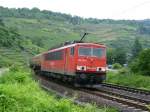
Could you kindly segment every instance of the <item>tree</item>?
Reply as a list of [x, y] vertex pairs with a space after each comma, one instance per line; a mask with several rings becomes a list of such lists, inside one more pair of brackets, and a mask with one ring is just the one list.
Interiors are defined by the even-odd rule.
[[140, 53], [139, 58], [139, 69], [142, 74], [146, 75], [150, 75], [150, 49], [145, 49], [147, 50], [144, 50]]
[[149, 22], [144, 24], [140, 24], [137, 31], [139, 32], [137, 33], [144, 34], [148, 34], [149, 36], [150, 32], [150, 26], [148, 25], [149, 23]]
[[112, 64], [116, 63], [125, 64], [126, 62], [126, 51], [124, 49], [118, 48], [114, 49], [110, 48], [107, 50], [107, 62], [108, 64]]
[[83, 19], [77, 16], [75, 16], [71, 18], [70, 23], [73, 23], [71, 24], [76, 25], [81, 24], [82, 20]]
[[5, 25], [3, 21], [4, 20], [0, 18], [0, 25], [3, 26]]
[[20, 36], [16, 30], [14, 29], [16, 28], [10, 28], [3, 26], [1, 27], [0, 28], [0, 46], [8, 47], [12, 47], [13, 46], [18, 45], [18, 41], [20, 41]]
[[140, 53], [138, 57], [131, 63], [130, 67], [132, 71], [136, 73], [137, 72], [138, 72], [144, 75], [149, 75], [150, 77], [150, 48], [148, 49], [146, 49], [141, 52]]
[[124, 49], [118, 48], [117, 48], [115, 52], [116, 53], [114, 58], [115, 62], [116, 63], [125, 64], [126, 62], [126, 53]]
[[142, 51], [142, 46], [138, 39], [139, 38], [136, 38], [134, 44], [132, 48], [132, 58], [130, 59], [133, 59], [137, 57], [140, 51]]
[[113, 64], [114, 62], [115, 53], [115, 49], [109, 48], [108, 47], [107, 54], [107, 63], [109, 64]]

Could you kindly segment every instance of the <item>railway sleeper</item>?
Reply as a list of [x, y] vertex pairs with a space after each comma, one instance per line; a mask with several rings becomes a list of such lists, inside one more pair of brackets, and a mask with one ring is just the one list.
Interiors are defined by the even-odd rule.
[[102, 93], [98, 91], [86, 91], [88, 92], [95, 95], [105, 98], [109, 100], [115, 101], [129, 106], [134, 107], [138, 109], [140, 109], [146, 111], [150, 111], [150, 109], [145, 105], [142, 104], [144, 103], [135, 102], [137, 101], [127, 99], [121, 98], [115, 96], [109, 95], [105, 93]]

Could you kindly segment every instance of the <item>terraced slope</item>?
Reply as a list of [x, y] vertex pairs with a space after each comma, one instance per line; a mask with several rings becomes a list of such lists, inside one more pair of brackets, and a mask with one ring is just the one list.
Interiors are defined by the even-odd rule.
[[27, 65], [31, 56], [31, 54], [26, 53], [28, 52], [19, 51], [21, 50], [12, 49], [4, 48], [0, 48], [0, 66], [12, 66], [13, 64], [16, 65], [16, 64], [19, 65], [24, 65], [22, 64]]
[[[146, 48], [150, 48], [150, 20], [135, 21], [121, 20], [116, 21], [112, 20], [103, 20], [88, 18], [90, 19], [84, 19], [80, 17], [74, 16], [76, 17], [72, 17], [71, 15], [62, 14], [49, 11], [39, 11], [41, 10], [35, 8], [30, 10], [30, 9], [25, 8], [21, 9], [11, 9], [0, 7], [0, 46], [5, 48], [3, 49], [10, 49], [11, 47], [11, 51], [15, 53], [15, 50], [21, 50], [15, 54], [20, 56], [20, 51], [24, 52], [30, 55], [34, 55], [46, 50], [53, 46], [57, 45], [65, 41], [75, 40], [79, 40], [85, 31], [90, 33], [86, 38], [84, 41], [87, 41], [101, 43], [105, 44], [109, 47], [114, 48], [120, 48], [126, 51], [126, 53], [130, 53], [131, 48], [135, 39], [135, 38], [139, 38], [140, 42], [141, 42], [143, 47]], [[3, 57], [1, 53], [0, 55], [2, 57]], [[4, 45], [7, 44], [7, 46]]]
[[132, 25], [128, 24], [121, 24], [116, 22], [115, 24], [107, 23], [103, 22], [98, 24], [94, 24], [86, 23], [78, 25], [74, 25], [61, 21], [45, 19], [39, 19], [41, 20], [35, 19], [19, 18], [9, 17], [5, 18], [4, 19], [5, 24], [9, 27], [14, 27], [18, 30], [20, 34], [31, 39], [33, 43], [39, 46], [47, 49], [55, 45], [65, 41], [74, 40], [79, 40], [83, 32], [88, 32], [92, 33], [86, 38], [86, 41], [90, 41], [104, 43], [112, 47], [119, 47], [121, 46], [129, 50], [133, 43], [135, 39], [135, 38], [139, 38], [139, 39], [144, 47], [150, 47], [150, 35], [148, 34], [141, 34], [138, 32], [139, 28], [136, 24]]

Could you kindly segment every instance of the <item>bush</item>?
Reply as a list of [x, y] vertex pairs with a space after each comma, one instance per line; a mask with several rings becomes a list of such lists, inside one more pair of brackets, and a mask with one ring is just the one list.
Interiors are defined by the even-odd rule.
[[29, 73], [23, 72], [25, 71], [20, 72], [22, 71], [13, 72], [15, 71], [11, 71], [7, 73], [0, 78], [0, 84], [5, 84], [5, 83], [9, 84], [14, 83], [22, 83], [23, 84], [31, 81], [31, 79], [29, 77]]
[[107, 82], [110, 83], [121, 85], [132, 87], [139, 88], [143, 89], [150, 90], [150, 85], [149, 81], [150, 83], [150, 78], [149, 76], [145, 76], [137, 74], [131, 73], [130, 72], [126, 73], [126, 75], [113, 72], [108, 72], [107, 77]]
[[129, 74], [129, 70], [127, 68], [123, 68], [119, 70], [118, 73], [119, 74]]
[[138, 59], [136, 59], [132, 62], [130, 66], [132, 72], [133, 71], [135, 73], [139, 72], [141, 74], [145, 75], [149, 75], [150, 77], [150, 49], [146, 49], [142, 51], [137, 58]]
[[17, 112], [17, 107], [16, 109], [17, 105], [16, 107], [17, 103], [15, 99], [11, 98], [8, 96], [4, 94], [0, 94], [0, 111], [3, 112], [4, 109], [5, 111], [6, 112], [13, 110]]
[[149, 75], [150, 77], [150, 49], [145, 49], [147, 50], [144, 50], [140, 53], [139, 58], [139, 70], [141, 74], [145, 75]]
[[129, 66], [131, 71], [135, 73], [138, 72], [139, 60], [137, 58], [135, 59], [131, 62]]
[[12, 70], [0, 77], [0, 112], [111, 112], [116, 112], [116, 110], [107, 108], [105, 109], [99, 109], [94, 106], [90, 105], [89, 107], [89, 105], [85, 107], [81, 107], [72, 103], [71, 100], [67, 99], [56, 99], [54, 95], [53, 94], [42, 91], [38, 84], [34, 81], [32, 79], [30, 76], [31, 75], [29, 71], [25, 71], [25, 69], [20, 69], [13, 67], [9, 70]]
[[112, 65], [113, 67], [111, 68], [115, 69], [119, 69], [122, 68], [122, 65], [118, 63], [116, 63]]

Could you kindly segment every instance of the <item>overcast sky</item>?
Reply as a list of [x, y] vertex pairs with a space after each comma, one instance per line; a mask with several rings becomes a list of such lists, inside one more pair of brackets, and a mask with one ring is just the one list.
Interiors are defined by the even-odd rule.
[[12, 8], [19, 8], [26, 7], [30, 8], [37, 7], [42, 10], [44, 9], [53, 11], [58, 12], [66, 13], [68, 14], [75, 15], [87, 18], [90, 17], [102, 19], [137, 19], [146, 19], [150, 18], [150, 0], [0, 0], [0, 6], [2, 6]]

